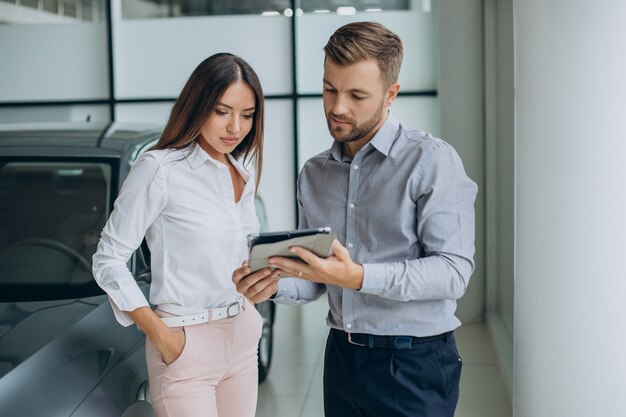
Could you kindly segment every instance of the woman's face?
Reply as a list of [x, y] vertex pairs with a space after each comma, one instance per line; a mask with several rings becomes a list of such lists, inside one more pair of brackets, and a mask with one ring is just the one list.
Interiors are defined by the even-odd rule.
[[201, 139], [199, 141], [200, 145], [212, 158], [227, 163], [226, 154], [230, 153], [237, 147], [250, 131], [253, 125], [255, 108], [255, 94], [248, 84], [238, 81], [228, 87], [218, 102], [213, 113], [209, 117], [200, 130]]

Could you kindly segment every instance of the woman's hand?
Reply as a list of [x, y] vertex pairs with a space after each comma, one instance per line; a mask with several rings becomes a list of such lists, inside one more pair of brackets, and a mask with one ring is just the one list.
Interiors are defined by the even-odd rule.
[[186, 343], [186, 336], [184, 330], [181, 328], [168, 328], [169, 331], [164, 333], [155, 345], [161, 353], [163, 360], [166, 365], [169, 365], [175, 361], [181, 355]]
[[232, 279], [236, 286], [238, 292], [242, 294], [253, 303], [257, 304], [262, 302], [273, 296], [278, 290], [278, 285], [279, 275], [277, 271], [272, 272], [269, 268], [264, 268], [255, 272], [251, 270], [245, 261], [242, 266], [233, 272]]
[[186, 341], [186, 337], [183, 328], [169, 328], [149, 307], [145, 306], [126, 313], [138, 326], [161, 353], [163, 361], [168, 365], [174, 362], [181, 354], [184, 348]]

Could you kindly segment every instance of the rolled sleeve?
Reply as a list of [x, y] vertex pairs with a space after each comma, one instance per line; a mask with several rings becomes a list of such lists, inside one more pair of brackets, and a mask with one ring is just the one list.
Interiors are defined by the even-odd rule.
[[93, 272], [96, 282], [108, 295], [118, 322], [126, 327], [133, 323], [123, 312], [150, 305], [129, 269], [127, 264], [134, 251], [139, 247], [148, 228], [157, 219], [167, 200], [167, 184], [163, 173], [159, 171], [159, 160], [153, 155], [147, 152], [136, 162], [123, 185], [113, 211], [103, 230], [97, 250], [93, 257]]
[[[150, 306], [140, 288], [136, 285], [129, 285], [125, 288], [123, 288], [118, 291], [110, 291], [108, 294], [112, 309], [117, 320], [121, 325], [126, 326], [133, 324], [133, 322], [124, 311], [132, 311], [138, 308]], [[121, 301], [120, 305], [115, 300]]]

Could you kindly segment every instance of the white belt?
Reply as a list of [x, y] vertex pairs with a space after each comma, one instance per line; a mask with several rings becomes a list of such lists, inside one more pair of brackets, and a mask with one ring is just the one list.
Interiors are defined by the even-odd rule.
[[226, 306], [203, 309], [186, 307], [173, 304], [160, 304], [156, 307], [163, 312], [175, 315], [175, 317], [164, 317], [160, 319], [169, 327], [178, 327], [206, 323], [210, 321], [214, 321], [237, 316], [243, 307], [244, 298], [240, 297], [238, 300]]

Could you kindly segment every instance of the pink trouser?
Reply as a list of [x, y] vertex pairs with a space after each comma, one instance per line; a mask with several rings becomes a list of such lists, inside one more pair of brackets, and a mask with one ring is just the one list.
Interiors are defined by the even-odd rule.
[[[146, 338], [146, 355], [150, 384], [150, 393], [156, 417], [251, 417], [255, 415], [258, 383], [257, 346], [261, 334], [262, 320], [260, 315], [251, 303], [246, 300], [243, 308], [237, 316], [203, 324], [184, 327], [186, 339], [182, 354], [168, 366], [163, 362], [161, 352]], [[169, 315], [157, 310], [159, 316], [164, 317]]]

